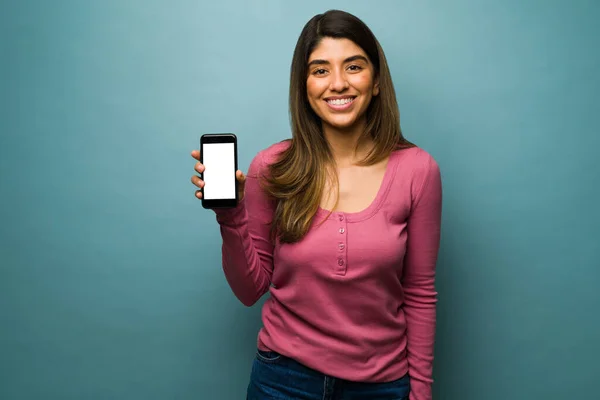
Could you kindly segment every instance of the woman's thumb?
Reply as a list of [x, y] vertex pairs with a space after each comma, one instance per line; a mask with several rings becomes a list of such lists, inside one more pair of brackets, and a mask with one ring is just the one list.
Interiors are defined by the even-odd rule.
[[239, 169], [236, 173], [236, 177], [238, 181], [239, 185], [238, 191], [239, 193], [239, 199], [241, 200], [244, 198], [245, 194], [245, 189], [246, 175], [240, 170]]
[[246, 175], [240, 170], [238, 170], [236, 174], [236, 177], [239, 183], [244, 184], [245, 184], [246, 179]]

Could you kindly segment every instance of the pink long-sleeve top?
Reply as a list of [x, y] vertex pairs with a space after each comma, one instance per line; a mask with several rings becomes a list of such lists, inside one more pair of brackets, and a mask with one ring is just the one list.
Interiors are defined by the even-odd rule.
[[267, 167], [290, 142], [284, 141], [260, 151], [252, 161], [247, 174], [245, 197], [235, 209], [215, 210], [223, 241], [222, 258], [224, 273], [233, 292], [244, 305], [251, 306], [266, 293], [270, 293], [262, 309], [263, 326], [258, 335], [258, 348], [278, 352], [320, 372], [343, 379], [366, 382], [383, 382], [398, 379], [408, 372], [411, 379], [410, 400], [428, 400], [433, 397], [431, 392], [436, 313], [435, 270], [440, 238], [442, 188], [439, 166], [427, 152], [419, 148], [399, 149], [391, 154], [382, 183], [374, 201], [360, 213], [333, 212], [323, 224], [319, 225], [329, 212], [320, 208], [307, 235], [299, 243], [285, 244], [270, 241], [269, 231], [275, 207], [274, 201], [266, 196], [258, 182], [260, 176], [268, 173]]

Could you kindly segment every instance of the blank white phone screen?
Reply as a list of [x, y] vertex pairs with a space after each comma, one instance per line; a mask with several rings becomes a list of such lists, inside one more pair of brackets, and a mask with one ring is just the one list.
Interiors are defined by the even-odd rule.
[[206, 200], [217, 199], [235, 199], [235, 164], [234, 143], [205, 143], [203, 146], [203, 162], [205, 169], [203, 176], [205, 183], [203, 190], [203, 196]]

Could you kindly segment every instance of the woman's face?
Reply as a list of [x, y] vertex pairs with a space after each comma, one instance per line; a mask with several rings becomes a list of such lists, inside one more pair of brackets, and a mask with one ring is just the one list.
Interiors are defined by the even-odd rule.
[[324, 124], [340, 130], [346, 130], [353, 127], [358, 123], [362, 123], [366, 117], [366, 111], [373, 96], [377, 96], [379, 92], [379, 85], [374, 79], [374, 68], [363, 49], [349, 39], [338, 39], [325, 37], [309, 56], [308, 65], [307, 92], [309, 102], [312, 108], [321, 119]]

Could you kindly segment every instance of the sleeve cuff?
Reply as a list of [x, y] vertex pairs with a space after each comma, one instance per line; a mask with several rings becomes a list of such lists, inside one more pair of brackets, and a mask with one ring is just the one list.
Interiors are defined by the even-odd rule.
[[219, 209], [212, 210], [215, 212], [217, 221], [220, 225], [238, 225], [244, 220], [246, 210], [245, 203], [246, 198], [244, 197], [238, 204], [235, 208]]

